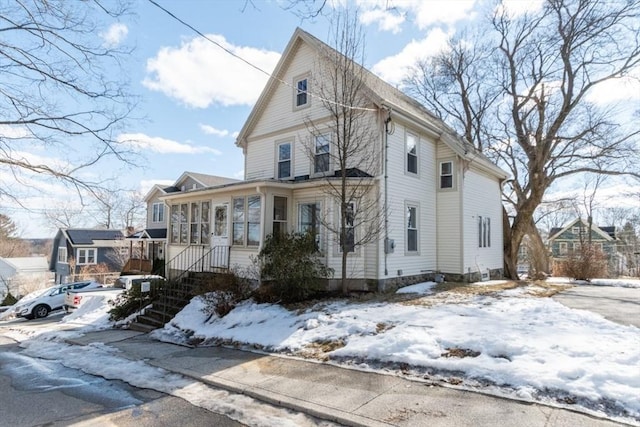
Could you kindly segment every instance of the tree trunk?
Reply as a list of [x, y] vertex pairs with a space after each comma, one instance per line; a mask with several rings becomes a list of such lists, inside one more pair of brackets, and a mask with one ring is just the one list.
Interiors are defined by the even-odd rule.
[[504, 277], [517, 280], [517, 248], [515, 252], [515, 257], [513, 256], [512, 245], [512, 232], [511, 227], [506, 209], [503, 206], [503, 242], [504, 264]]
[[529, 242], [531, 268], [532, 278], [537, 279], [543, 279], [549, 271], [549, 261], [547, 253], [547, 249], [532, 217], [531, 219], [527, 235], [529, 236]]

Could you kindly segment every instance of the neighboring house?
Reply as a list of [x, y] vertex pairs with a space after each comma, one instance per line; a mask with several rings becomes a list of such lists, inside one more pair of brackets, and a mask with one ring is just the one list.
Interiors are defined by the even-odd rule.
[[[127, 246], [122, 231], [110, 229], [59, 229], [54, 239], [49, 267], [50, 271], [55, 272], [55, 283], [64, 283], [73, 280], [73, 276], [83, 272], [91, 271], [97, 274], [120, 272], [127, 257]], [[101, 279], [96, 276], [96, 280]]]
[[169, 194], [180, 193], [184, 194], [194, 190], [227, 184], [239, 181], [229, 178], [191, 172], [185, 172], [170, 186], [163, 186], [156, 184], [149, 190], [144, 199], [147, 206], [147, 215], [145, 228], [127, 236], [127, 239], [130, 243], [130, 258], [125, 267], [125, 271], [132, 272], [151, 272], [157, 270], [165, 258], [167, 239], [167, 231], [169, 220], [169, 210], [161, 197]]
[[[421, 105], [364, 69], [364, 90], [370, 102], [370, 115], [361, 126], [370, 126], [375, 135], [370, 142], [382, 157], [373, 170], [355, 171], [360, 178], [365, 177], [373, 187], [379, 217], [388, 216], [379, 238], [349, 254], [348, 275], [352, 287], [359, 289], [382, 289], [434, 278], [435, 273], [442, 273], [450, 280], [475, 280], [502, 275], [503, 261], [501, 186], [507, 175]], [[324, 191], [332, 176], [340, 175], [337, 166], [322, 158], [333, 132], [329, 126], [321, 137], [309, 131], [305, 124], [311, 117], [315, 123], [322, 123], [328, 112], [313, 94], [315, 88], [320, 87], [318, 64], [328, 60], [324, 53], [331, 48], [303, 30], [296, 29], [270, 79], [235, 141], [245, 154], [245, 181], [196, 189], [189, 192], [171, 192], [158, 197], [169, 206], [167, 260], [190, 251], [202, 253], [202, 247], [228, 248], [228, 266], [248, 267], [267, 236], [274, 231], [314, 232], [326, 264], [334, 269], [336, 278], [341, 276], [341, 253], [335, 238], [322, 226], [321, 215], [326, 222], [339, 222], [337, 207]], [[305, 150], [309, 143], [315, 144], [316, 153], [312, 160]], [[329, 284], [337, 288], [336, 279]]]
[[605, 255], [608, 261], [609, 273], [616, 274], [624, 268], [623, 256], [618, 252], [616, 230], [614, 226], [599, 226], [592, 224], [590, 232], [588, 223], [580, 218], [577, 218], [563, 228], [551, 228], [548, 243], [554, 265], [564, 260], [571, 254], [579, 252], [583, 246], [589, 242], [590, 237], [591, 243]]
[[33, 257], [0, 258], [0, 302], [9, 291], [15, 298], [48, 286], [49, 282], [53, 275], [49, 271], [49, 265], [45, 256], [35, 256]]

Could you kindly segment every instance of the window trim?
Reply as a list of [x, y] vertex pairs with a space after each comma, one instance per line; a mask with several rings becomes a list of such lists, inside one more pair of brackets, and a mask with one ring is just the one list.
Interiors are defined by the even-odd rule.
[[[231, 245], [235, 247], [250, 248], [256, 248], [260, 246], [262, 239], [262, 216], [263, 202], [261, 194], [250, 194], [232, 198], [232, 206], [231, 204], [232, 214]], [[258, 204], [257, 221], [250, 221], [250, 199], [258, 199]], [[258, 240], [254, 243], [249, 241], [251, 225], [257, 225], [258, 231]], [[236, 243], [236, 224], [242, 225], [242, 243]], [[236, 219], [236, 208], [241, 206], [235, 202], [240, 200], [242, 200], [242, 213], [242, 219]]]
[[[351, 225], [346, 224], [346, 230], [352, 230], [352, 234], [351, 237], [353, 241], [351, 248], [352, 249], [347, 252], [355, 254], [357, 252], [356, 243], [356, 225], [355, 221], [356, 211], [357, 207], [355, 202], [351, 201], [346, 204], [352, 206], [351, 211], [352, 209]], [[338, 224], [341, 224], [341, 217], [340, 219], [341, 211], [341, 205], [339, 202], [338, 207]], [[342, 254], [342, 243], [339, 239], [337, 247], [338, 250], [337, 253]]]
[[[309, 72], [293, 77], [293, 94], [292, 105], [294, 111], [303, 109], [308, 108], [311, 104], [311, 98], [309, 93], [309, 89], [311, 81], [311, 74], [312, 73]], [[301, 104], [298, 104], [298, 96], [303, 93], [306, 95], [305, 98], [305, 102]], [[298, 84], [306, 80], [306, 89], [303, 91], [299, 91]]]
[[[58, 246], [57, 262], [63, 264], [68, 264], [68, 252], [67, 247], [61, 246], [59, 248]], [[61, 257], [62, 253], [64, 253], [64, 257]]]
[[[284, 141], [276, 142], [276, 153], [275, 160], [276, 158], [275, 173], [276, 179], [283, 180], [289, 179], [293, 178], [293, 142], [289, 140]], [[280, 159], [280, 147], [289, 144], [289, 158], [285, 160]], [[289, 162], [289, 172], [287, 176], [280, 176], [280, 164], [285, 162]]]
[[[420, 140], [419, 136], [415, 133], [407, 130], [405, 131], [404, 144], [404, 163], [405, 165], [404, 170], [406, 175], [420, 177]], [[412, 155], [415, 157], [415, 172], [409, 170], [409, 159], [410, 153], [408, 145], [409, 139], [410, 137], [415, 139], [415, 154]]]
[[559, 243], [558, 250], [558, 254], [562, 256], [563, 255], [568, 255], [568, 246], [567, 242], [557, 242]]
[[478, 248], [491, 248], [491, 216], [486, 216], [478, 215]]
[[317, 213], [317, 221], [315, 225], [317, 229], [316, 241], [319, 252], [325, 254], [324, 236], [321, 217], [323, 213], [323, 202], [318, 200], [299, 200], [297, 203], [297, 212], [296, 225], [298, 233], [303, 233], [307, 230], [302, 230], [302, 206], [316, 205], [315, 210]]
[[165, 204], [162, 202], [156, 202], [152, 204], [152, 217], [151, 221], [154, 223], [163, 223], [165, 222], [164, 213], [164, 208]]
[[[438, 189], [441, 191], [452, 191], [456, 190], [455, 160], [451, 159], [443, 159], [438, 161]], [[446, 164], [450, 164], [451, 169], [449, 174], [443, 174], [443, 166]], [[450, 177], [451, 181], [450, 186], [443, 186], [443, 178]]]
[[[409, 201], [405, 201], [405, 209], [404, 211], [406, 215], [404, 223], [405, 237], [405, 255], [420, 255], [420, 207], [418, 202]], [[410, 231], [415, 231], [415, 237], [416, 247], [413, 251], [409, 247], [409, 239]], [[409, 217], [409, 213], [410, 209], [415, 209], [415, 227], [410, 229]]]
[[[328, 132], [320, 134], [313, 135], [313, 143], [314, 153], [313, 158], [311, 164], [311, 176], [328, 176], [331, 172], [331, 159], [332, 139], [332, 135]], [[327, 155], [327, 171], [316, 171], [317, 157]], [[322, 138], [325, 140], [328, 151], [325, 153], [318, 153], [318, 140]], [[321, 145], [324, 146], [325, 144]]]
[[[278, 227], [285, 232], [288, 232], [289, 228], [288, 229], [289, 207], [289, 197], [278, 195], [273, 195], [273, 208], [272, 225], [272, 229], [271, 231], [273, 235], [275, 232], [275, 223], [279, 224]], [[276, 218], [276, 199], [284, 199], [284, 218]]]
[[[96, 265], [97, 263], [97, 249], [95, 248], [77, 248], [76, 255], [76, 265]], [[88, 262], [89, 258], [90, 258], [89, 253], [90, 252], [94, 253], [93, 254], [93, 262]], [[82, 257], [81, 256], [81, 251], [86, 251], [85, 255], [84, 256], [85, 261], [81, 262]]]

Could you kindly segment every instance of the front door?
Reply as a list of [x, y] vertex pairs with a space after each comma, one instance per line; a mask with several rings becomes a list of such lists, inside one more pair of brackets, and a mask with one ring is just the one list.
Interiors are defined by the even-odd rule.
[[214, 267], [228, 267], [228, 241], [228, 204], [214, 206], [214, 224], [213, 235], [211, 241], [212, 252], [211, 265]]

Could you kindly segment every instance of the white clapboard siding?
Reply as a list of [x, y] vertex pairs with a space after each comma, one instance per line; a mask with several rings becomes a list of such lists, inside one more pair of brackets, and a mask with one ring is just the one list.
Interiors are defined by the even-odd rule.
[[[389, 278], [398, 275], [415, 275], [436, 269], [436, 234], [435, 157], [436, 151], [434, 142], [414, 129], [412, 133], [419, 137], [418, 162], [419, 175], [405, 174], [405, 135], [406, 129], [400, 123], [396, 123], [395, 132], [389, 136], [388, 145], [388, 200], [389, 238], [395, 240], [395, 251], [387, 256], [388, 275], [384, 276], [384, 266], [381, 262], [379, 273], [381, 278]], [[407, 203], [417, 205], [419, 214], [418, 228], [419, 248], [418, 253], [406, 253], [406, 209]]]
[[[463, 204], [463, 221], [465, 233], [464, 256], [464, 266], [466, 271], [478, 272], [478, 270], [503, 268], [502, 208], [500, 187], [497, 179], [489, 177], [473, 167], [465, 173]], [[478, 216], [491, 218], [491, 247], [480, 248], [478, 241]]]

